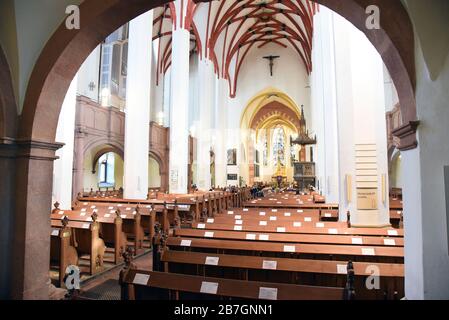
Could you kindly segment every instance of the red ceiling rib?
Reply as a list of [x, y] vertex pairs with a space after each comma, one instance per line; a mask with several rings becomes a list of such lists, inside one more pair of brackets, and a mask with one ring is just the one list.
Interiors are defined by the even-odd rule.
[[[218, 77], [228, 79], [231, 97], [236, 95], [238, 79], [242, 65], [251, 50], [264, 47], [271, 44], [284, 48], [290, 48], [296, 52], [309, 74], [312, 70], [313, 15], [320, 9], [318, 5], [308, 0], [226, 0], [196, 4], [191, 0], [182, 0], [181, 16], [185, 16], [181, 21], [187, 30], [190, 30], [195, 39], [196, 45], [200, 59], [207, 58], [213, 62], [215, 71]], [[159, 51], [163, 50], [162, 56], [158, 58], [158, 72], [164, 74], [171, 64], [171, 31], [162, 32], [167, 25], [163, 20], [167, 20], [176, 31], [176, 10], [173, 2], [163, 8], [162, 14], [154, 19], [154, 25], [159, 24], [158, 34], [153, 39], [166, 38], [164, 50], [160, 46]], [[199, 32], [194, 22], [195, 14], [198, 7], [208, 5], [208, 11], [204, 42], [200, 39]], [[217, 55], [218, 45], [221, 45], [220, 60]], [[184, 1], [188, 1], [185, 11], [184, 15]], [[230, 70], [232, 64], [234, 69]]]

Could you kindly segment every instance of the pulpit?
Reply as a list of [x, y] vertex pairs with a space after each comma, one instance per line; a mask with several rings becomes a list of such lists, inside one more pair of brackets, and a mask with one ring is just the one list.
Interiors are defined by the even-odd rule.
[[295, 162], [294, 165], [294, 179], [297, 183], [299, 188], [299, 190], [303, 190], [308, 189], [310, 185], [311, 186], [316, 187], [315, 164], [314, 162]]

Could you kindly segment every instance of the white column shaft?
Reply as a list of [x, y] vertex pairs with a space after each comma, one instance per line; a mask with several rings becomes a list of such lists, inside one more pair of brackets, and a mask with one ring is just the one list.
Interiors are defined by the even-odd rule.
[[124, 197], [130, 199], [145, 199], [148, 192], [148, 168], [149, 146], [149, 136], [151, 88], [151, 75], [153, 11], [149, 11], [131, 21], [129, 35], [127, 88], [126, 103], [125, 138], [124, 181]]
[[189, 94], [189, 63], [190, 33], [184, 29], [173, 30], [172, 49], [171, 84], [170, 115], [170, 138], [169, 189], [170, 193], [186, 194], [188, 190], [188, 149], [189, 145], [188, 120]]

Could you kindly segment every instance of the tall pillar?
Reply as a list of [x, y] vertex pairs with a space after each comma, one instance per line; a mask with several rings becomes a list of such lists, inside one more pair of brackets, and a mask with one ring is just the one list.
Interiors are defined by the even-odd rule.
[[336, 94], [335, 69], [335, 58], [332, 11], [324, 7], [320, 11], [314, 18], [314, 22], [316, 37], [314, 37], [313, 63], [314, 69], [311, 76], [312, 80], [312, 117], [313, 127], [317, 137], [317, 144], [315, 147], [316, 155], [313, 156], [316, 163], [316, 173], [319, 184], [320, 190], [326, 198], [327, 202], [332, 203], [339, 203], [339, 169], [338, 156], [339, 152], [338, 139], [337, 105]]
[[129, 33], [128, 59], [127, 91], [126, 96], [125, 139], [124, 170], [124, 197], [128, 199], [146, 199], [148, 191], [148, 173], [149, 145], [151, 86], [152, 32], [153, 22], [153, 11], [150, 11], [136, 18], [130, 22]]
[[56, 135], [56, 141], [64, 143], [64, 146], [56, 152], [56, 156], [60, 158], [54, 162], [53, 190], [52, 201], [60, 203], [60, 208], [64, 210], [71, 210], [72, 194], [73, 160], [74, 152], [74, 137], [75, 125], [76, 103], [76, 97], [78, 76], [76, 76], [70, 86], [63, 103], [59, 119]]
[[199, 61], [198, 71], [199, 81], [199, 94], [198, 98], [199, 108], [198, 135], [197, 158], [197, 178], [198, 188], [201, 190], [209, 190], [211, 187], [211, 176], [210, 167], [211, 165], [210, 156], [212, 133], [212, 110], [214, 106], [215, 76], [213, 63], [208, 59], [204, 58]]
[[228, 116], [227, 113], [227, 107], [226, 103], [228, 96], [228, 82], [224, 79], [218, 79], [216, 82], [216, 99], [215, 103], [216, 107], [215, 132], [215, 169], [216, 185], [222, 187], [227, 186], [227, 128], [228, 130], [227, 121]]
[[11, 253], [11, 267], [13, 271], [11, 278], [11, 299], [35, 300], [48, 299], [50, 280], [49, 275], [50, 249], [50, 236], [51, 228], [49, 221], [51, 206], [52, 177], [55, 157], [55, 151], [63, 146], [60, 144], [29, 140], [19, 140], [14, 146], [16, 153], [15, 214], [13, 220], [12, 243], [10, 243]]
[[385, 119], [385, 99], [383, 69], [383, 63], [379, 54], [363, 33], [358, 30], [343, 18], [334, 14], [335, 58], [337, 91], [339, 152], [340, 191], [340, 217], [345, 218], [347, 210], [351, 212], [351, 221], [353, 226], [360, 227], [380, 227], [390, 225], [388, 188], [387, 137]]
[[186, 194], [188, 191], [188, 159], [189, 137], [188, 118], [189, 96], [189, 62], [190, 40], [190, 31], [185, 29], [186, 18], [182, 13], [187, 13], [187, 7], [191, 1], [176, 0], [173, 4], [177, 19], [174, 24], [172, 36], [172, 55], [171, 78], [170, 120], [170, 143], [169, 178], [169, 193]]

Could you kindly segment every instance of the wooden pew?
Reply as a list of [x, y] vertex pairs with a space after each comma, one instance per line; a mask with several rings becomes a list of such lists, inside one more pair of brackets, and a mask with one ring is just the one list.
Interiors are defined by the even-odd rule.
[[[137, 250], [142, 247], [141, 244], [141, 240], [140, 215], [131, 213], [126, 214], [122, 214], [120, 210], [103, 210], [97, 207], [94, 212], [96, 214], [99, 225], [99, 234], [105, 243], [107, 247], [114, 248], [114, 263], [116, 264], [120, 262], [121, 253], [126, 248], [128, 236], [131, 237], [134, 242], [135, 248]], [[70, 221], [74, 221], [83, 222], [91, 220], [86, 211], [56, 211], [54, 209], [50, 219], [58, 220], [64, 215], [68, 217]]]
[[63, 287], [66, 268], [71, 265], [78, 266], [78, 256], [76, 248], [71, 245], [72, 233], [71, 228], [67, 226], [69, 222], [67, 218], [61, 220], [62, 227], [52, 229], [51, 237], [50, 250], [50, 265], [57, 265], [59, 270], [59, 282], [58, 280], [59, 287]]
[[333, 235], [311, 234], [295, 234], [273, 233], [249, 233], [234, 231], [201, 230], [199, 229], [180, 229], [178, 230], [174, 230], [173, 236], [195, 238], [204, 238], [207, 233], [213, 232], [214, 236], [214, 239], [237, 240], [269, 241], [273, 242], [292, 243], [304, 243], [327, 244], [353, 245], [385, 246], [390, 247], [404, 247], [404, 242], [403, 238], [395, 238], [397, 239], [375, 236], [367, 236], [357, 237], [346, 235]]
[[340, 288], [305, 286], [299, 285], [225, 279], [186, 275], [161, 272], [155, 272], [133, 269], [129, 269], [121, 275], [120, 282], [122, 290], [122, 300], [196, 300], [200, 299], [204, 300], [209, 299], [232, 300], [236, 299], [267, 300], [342, 300], [344, 297], [344, 289]]
[[[68, 226], [72, 231], [72, 246], [76, 248], [79, 258], [83, 255], [89, 255], [89, 273], [92, 275], [101, 271], [102, 271], [103, 267], [104, 256], [106, 249], [104, 241], [100, 238], [99, 233], [100, 225], [98, 222], [95, 212], [92, 216], [92, 221], [69, 221]], [[52, 219], [51, 222], [53, 228], [61, 228], [60, 221]]]
[[347, 245], [343, 246], [339, 245], [317, 244], [285, 243], [262, 241], [250, 241], [218, 240], [214, 239], [214, 233], [210, 232], [207, 239], [176, 237], [168, 237], [166, 245], [170, 250], [210, 252], [241, 255], [255, 255], [285, 257], [293, 257], [317, 259], [322, 259], [337, 258], [341, 260], [348, 260], [362, 262], [366, 261], [390, 263], [403, 263], [404, 257], [404, 249], [400, 247], [368, 246]]
[[[162, 260], [166, 272], [242, 280], [287, 283], [301, 285], [311, 285], [344, 287], [347, 274], [347, 262], [336, 261], [278, 258], [267, 258], [255, 256], [247, 256], [243, 259], [237, 255], [212, 254], [199, 252], [188, 252], [167, 250], [162, 253]], [[372, 275], [373, 263], [354, 262], [355, 288], [358, 299], [382, 299], [386, 296], [389, 300], [404, 296], [404, 266], [400, 264], [393, 264], [377, 263], [373, 266], [379, 269], [380, 285], [379, 290], [367, 290], [365, 283], [367, 277]]]
[[312, 224], [300, 223], [295, 225], [295, 221], [289, 226], [280, 226], [267, 224], [267, 226], [259, 226], [241, 224], [243, 225], [219, 224], [215, 222], [215, 218], [214, 220], [206, 223], [196, 223], [191, 226], [195, 229], [223, 230], [232, 231], [271, 233], [291, 233], [295, 234], [299, 233], [306, 234], [340, 234], [356, 236], [374, 236], [397, 237], [403, 237], [403, 229], [393, 229], [357, 228], [347, 228], [330, 226], [329, 228], [326, 228], [326, 223], [324, 222], [324, 227], [317, 227], [317, 224], [319, 225], [323, 222]]

